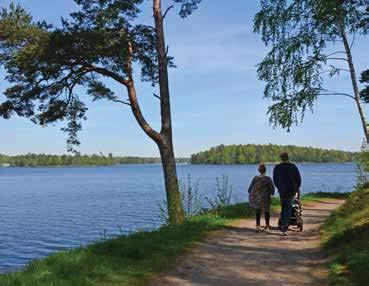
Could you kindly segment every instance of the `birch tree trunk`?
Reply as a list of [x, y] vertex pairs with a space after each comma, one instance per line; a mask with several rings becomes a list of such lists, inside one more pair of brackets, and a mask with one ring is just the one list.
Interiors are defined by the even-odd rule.
[[354, 93], [355, 101], [357, 106], [365, 137], [367, 143], [369, 143], [369, 138], [368, 125], [365, 116], [361, 101], [360, 96], [358, 85], [355, 68], [353, 61], [351, 50], [346, 34], [343, 28], [341, 28], [341, 33], [344, 46], [347, 57], [348, 64]]

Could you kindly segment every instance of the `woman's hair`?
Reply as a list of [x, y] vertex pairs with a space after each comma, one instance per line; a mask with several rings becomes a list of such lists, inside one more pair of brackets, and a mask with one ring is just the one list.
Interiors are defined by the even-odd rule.
[[258, 167], [258, 171], [262, 174], [265, 174], [266, 172], [266, 168], [264, 164], [265, 163], [260, 163]]

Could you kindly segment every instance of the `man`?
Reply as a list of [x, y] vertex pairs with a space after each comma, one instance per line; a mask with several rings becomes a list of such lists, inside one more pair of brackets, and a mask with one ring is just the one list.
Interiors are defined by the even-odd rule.
[[274, 183], [278, 190], [280, 196], [281, 206], [281, 220], [282, 226], [281, 230], [284, 235], [288, 235], [289, 222], [292, 210], [292, 205], [294, 198], [296, 194], [300, 194], [301, 180], [300, 173], [296, 165], [290, 162], [288, 153], [283, 153], [280, 157], [282, 162], [274, 168], [273, 177]]

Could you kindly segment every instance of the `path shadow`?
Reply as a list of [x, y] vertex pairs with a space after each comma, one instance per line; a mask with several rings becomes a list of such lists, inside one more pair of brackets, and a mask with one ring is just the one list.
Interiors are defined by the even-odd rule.
[[[333, 202], [325, 201], [317, 199], [313, 199], [313, 200], [310, 201], [313, 202], [314, 202], [322, 204], [335, 205], [340, 205], [336, 202]], [[307, 204], [309, 204], [308, 202]]]
[[[223, 242], [219, 241], [208, 243], [202, 246], [208, 249], [199, 253], [189, 261], [181, 265], [180, 269], [171, 275], [182, 282], [178, 284], [164, 284], [169, 285], [226, 286], [240, 286], [293, 285], [305, 286], [318, 285], [325, 285], [324, 280], [313, 271], [311, 270], [325, 263], [324, 259], [318, 247], [310, 249], [289, 249], [285, 246], [278, 249], [272, 246], [259, 248], [251, 245], [239, 245], [236, 247], [231, 247]], [[292, 275], [304, 278], [296, 285], [293, 279], [281, 285], [283, 275], [291, 271], [295, 272]], [[229, 227], [230, 230], [245, 232], [252, 232], [253, 228], [245, 228]], [[262, 263], [262, 269], [260, 273], [260, 263]], [[284, 261], [285, 259], [289, 261], [285, 265]], [[244, 271], [240, 270], [244, 267]]]
[[320, 209], [305, 207], [303, 207], [302, 210], [305, 211], [310, 211], [324, 213], [329, 213], [332, 211], [328, 210]]
[[278, 228], [279, 227], [272, 226], [270, 232], [260, 231], [262, 232], [257, 233], [255, 228], [245, 227], [226, 226], [224, 229], [227, 230], [240, 233], [246, 233], [258, 235], [258, 234], [263, 235], [261, 234], [268, 235], [274, 235], [281, 236], [281, 234]]

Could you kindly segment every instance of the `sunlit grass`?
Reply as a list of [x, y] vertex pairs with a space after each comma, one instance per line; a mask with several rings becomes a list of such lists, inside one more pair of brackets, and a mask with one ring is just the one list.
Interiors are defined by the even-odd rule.
[[326, 250], [335, 257], [330, 267], [330, 275], [331, 285], [339, 286], [356, 285], [358, 286], [367, 285], [369, 278], [369, 189], [359, 188], [351, 194], [343, 205], [332, 213], [323, 227], [323, 244]]

